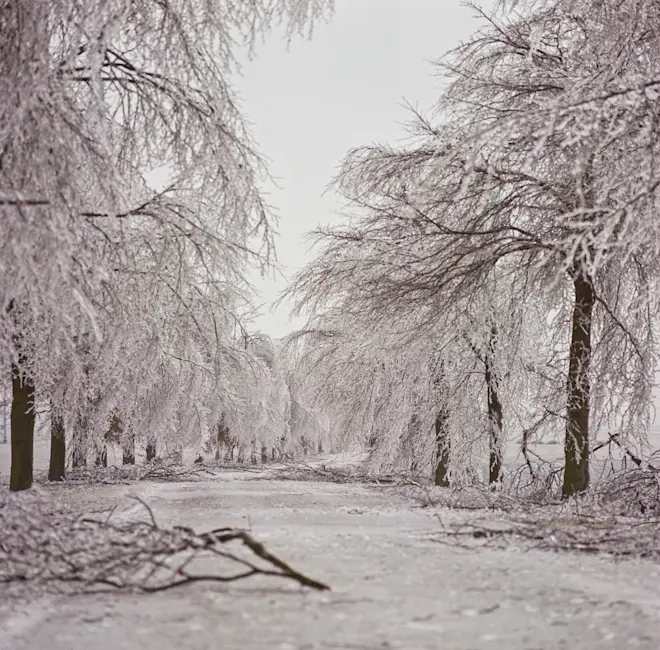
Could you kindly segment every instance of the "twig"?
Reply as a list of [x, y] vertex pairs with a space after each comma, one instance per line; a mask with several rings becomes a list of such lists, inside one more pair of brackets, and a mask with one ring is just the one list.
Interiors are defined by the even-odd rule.
[[[58, 509], [38, 495], [13, 495], [5, 493], [0, 498], [0, 584], [22, 589], [44, 587], [60, 591], [88, 591], [108, 586], [115, 590], [130, 590], [152, 593], [201, 581], [227, 583], [259, 575], [293, 580], [304, 586], [319, 590], [328, 590], [328, 586], [303, 574], [268, 550], [249, 533], [241, 529], [223, 528], [200, 534], [186, 527], [160, 528], [150, 506], [141, 497], [131, 496], [149, 512], [149, 521], [113, 521], [110, 517], [80, 516]], [[188, 568], [203, 556], [220, 559], [232, 569], [196, 574]], [[228, 546], [238, 541], [260, 562], [235, 554]]]

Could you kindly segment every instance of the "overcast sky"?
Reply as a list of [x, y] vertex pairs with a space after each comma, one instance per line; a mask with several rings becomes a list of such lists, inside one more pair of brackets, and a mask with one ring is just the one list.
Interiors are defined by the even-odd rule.
[[[468, 37], [480, 24], [472, 10], [463, 6], [462, 0], [336, 0], [336, 12], [331, 22], [318, 27], [310, 41], [295, 40], [288, 51], [285, 43], [274, 35], [258, 48], [256, 58], [244, 66], [243, 76], [236, 81], [242, 102], [261, 150], [270, 161], [270, 171], [280, 187], [268, 187], [269, 202], [277, 208], [280, 218], [277, 250], [283, 278], [257, 280], [264, 312], [256, 326], [274, 337], [282, 336], [303, 323], [290, 320], [287, 306], [272, 312], [268, 306], [286, 286], [293, 274], [311, 258], [310, 244], [304, 235], [320, 225], [339, 222], [337, 197], [324, 192], [344, 155], [353, 147], [380, 142], [396, 143], [405, 137], [403, 124], [408, 120], [404, 100], [428, 109], [438, 97], [442, 81], [434, 77], [430, 62]], [[481, 6], [487, 9], [493, 6], [495, 0], [482, 0]]]

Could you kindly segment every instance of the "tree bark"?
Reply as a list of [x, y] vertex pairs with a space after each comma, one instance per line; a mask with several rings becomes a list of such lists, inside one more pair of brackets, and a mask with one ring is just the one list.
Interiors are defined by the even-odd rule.
[[499, 395], [499, 379], [493, 366], [495, 349], [497, 338], [497, 328], [492, 327], [488, 348], [485, 357], [485, 379], [487, 387], [487, 400], [489, 431], [489, 484], [494, 485], [500, 482], [502, 477], [502, 450], [503, 410]]
[[233, 460], [233, 445], [228, 426], [225, 423], [225, 417], [222, 413], [220, 420], [216, 426], [216, 446], [215, 459], [218, 463], [222, 456], [222, 450], [224, 447], [225, 451], [224, 457], [226, 461], [229, 454]]
[[595, 303], [595, 295], [592, 282], [584, 273], [576, 273], [574, 278], [575, 303], [573, 312], [567, 388], [567, 417], [564, 449], [565, 463], [562, 496], [566, 498], [586, 490], [589, 486], [590, 479], [589, 470], [589, 425], [590, 391], [589, 372], [592, 349], [591, 337], [593, 308]]
[[100, 467], [107, 468], [107, 463], [108, 459], [107, 452], [107, 444], [102, 444], [101, 448], [97, 450], [97, 453], [95, 461], [95, 466]]
[[66, 449], [65, 428], [64, 417], [51, 407], [51, 427], [50, 450], [49, 472], [48, 477], [48, 481], [62, 481], [65, 477]]
[[122, 448], [123, 452], [122, 457], [122, 461], [123, 465], [135, 465], [135, 437], [131, 434], [125, 438], [122, 442]]
[[449, 411], [444, 401], [446, 397], [446, 388], [443, 358], [437, 354], [431, 361], [431, 369], [433, 380], [433, 385], [438, 397], [439, 405], [435, 420], [435, 457], [434, 480], [435, 486], [450, 487], [449, 470], [451, 444], [449, 426]]
[[20, 366], [12, 363], [12, 396], [11, 419], [11, 462], [10, 491], [19, 491], [31, 488], [33, 480], [33, 448], [35, 417], [34, 408], [35, 384], [30, 378], [21, 375]]
[[435, 427], [436, 462], [434, 476], [434, 482], [436, 486], [449, 487], [450, 483], [449, 478], [450, 446], [450, 442], [448, 424], [448, 412], [445, 407], [441, 407], [436, 416]]
[[87, 434], [87, 423], [85, 418], [84, 422], [78, 423], [78, 430], [74, 432], [72, 443], [72, 468], [87, 467], [87, 442], [86, 438]]
[[153, 461], [156, 457], [156, 447], [155, 442], [152, 441], [147, 444], [146, 449], [146, 461], [149, 462]]

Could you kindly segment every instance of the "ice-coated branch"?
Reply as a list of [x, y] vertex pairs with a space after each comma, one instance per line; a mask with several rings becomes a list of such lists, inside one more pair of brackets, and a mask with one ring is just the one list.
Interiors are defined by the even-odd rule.
[[[71, 592], [96, 590], [103, 588], [151, 593], [170, 589], [201, 581], [228, 583], [255, 576], [283, 578], [317, 590], [328, 590], [329, 586], [302, 573], [267, 549], [247, 531], [233, 528], [222, 528], [206, 533], [197, 533], [186, 527], [165, 528], [158, 525], [153, 511], [143, 500], [137, 499], [148, 514], [148, 521], [120, 518], [114, 510], [80, 516], [63, 510], [43, 498], [30, 494], [15, 495], [3, 494], [0, 501], [0, 584], [19, 589], [45, 589]], [[235, 549], [233, 542], [239, 542], [249, 553]]]

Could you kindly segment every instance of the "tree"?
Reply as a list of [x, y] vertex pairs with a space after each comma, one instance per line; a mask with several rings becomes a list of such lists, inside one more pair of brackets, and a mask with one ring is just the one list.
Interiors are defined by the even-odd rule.
[[[292, 290], [313, 314], [333, 306], [344, 316], [373, 324], [387, 319], [391, 329], [422, 336], [432, 330], [442, 350], [458, 336], [467, 338], [465, 347], [482, 360], [489, 428], [492, 438], [504, 426], [502, 383], [535, 389], [523, 411], [536, 401], [545, 426], [565, 426], [564, 497], [587, 489], [590, 423], [642, 438], [649, 424], [656, 347], [653, 316], [657, 311], [657, 229], [653, 226], [658, 182], [656, 169], [657, 123], [653, 101], [660, 55], [650, 43], [658, 25], [657, 6], [645, 0], [635, 0], [620, 20], [618, 2], [558, 1], [519, 3], [520, 14], [484, 17], [488, 25], [440, 63], [450, 82], [432, 121], [417, 113], [411, 128], [413, 144], [397, 149], [385, 146], [358, 149], [348, 154], [335, 184], [356, 217], [351, 225], [318, 233], [324, 245], [317, 259], [297, 279]], [[493, 479], [499, 472], [499, 444], [492, 444], [489, 464]], [[515, 300], [534, 307], [530, 315], [511, 307]], [[509, 352], [495, 367], [499, 347]], [[625, 170], [643, 169], [638, 178]], [[534, 349], [532, 358], [520, 353]]]
[[[561, 282], [561, 273], [567, 274], [573, 293], [566, 387], [566, 409], [564, 497], [583, 491], [589, 486], [590, 416], [615, 426], [617, 410], [631, 419], [621, 428], [639, 434], [648, 428], [655, 347], [652, 317], [628, 311], [636, 303], [651, 307], [656, 301], [653, 291], [657, 237], [652, 224], [658, 179], [653, 161], [657, 138], [656, 117], [645, 90], [634, 91], [641, 77], [643, 89], [654, 85], [660, 54], [647, 37], [658, 28], [657, 6], [644, 0], [629, 3], [622, 14], [619, 2], [554, 2], [532, 3], [522, 18], [490, 22], [492, 26], [459, 50], [447, 68], [457, 78], [447, 97], [472, 124], [481, 123], [483, 129], [476, 139], [487, 148], [479, 150], [485, 171], [527, 195], [524, 228], [538, 237], [536, 264]], [[611, 336], [634, 355], [623, 363], [624, 374], [610, 362], [592, 368]], [[554, 213], [542, 223], [534, 216], [531, 191], [545, 197], [544, 207]], [[622, 163], [642, 170], [643, 183], [625, 172]], [[630, 303], [620, 293], [624, 286], [636, 296]], [[599, 386], [594, 393], [591, 384], [596, 376]], [[642, 28], [638, 19], [642, 13], [647, 18]], [[474, 107], [461, 108], [468, 100]]]
[[50, 455], [48, 481], [62, 481], [65, 477], [66, 453], [65, 424], [63, 415], [57, 411], [57, 407], [51, 404], [50, 424], [51, 428]]
[[[345, 312], [350, 306], [339, 302], [321, 314], [316, 314], [305, 330], [292, 335], [288, 345], [297, 347], [293, 374], [296, 386], [295, 401], [303, 405], [310, 414], [307, 419], [312, 419], [323, 427], [320, 434], [334, 446], [345, 449], [365, 448], [369, 450], [367, 469], [377, 471], [400, 470], [422, 472], [434, 475], [439, 467], [438, 484], [446, 484], [450, 477], [459, 483], [470, 474], [481, 453], [485, 423], [475, 412], [473, 400], [468, 410], [462, 399], [478, 400], [478, 384], [474, 370], [453, 354], [455, 348], [440, 349], [440, 340], [429, 335], [412, 337], [403, 345], [400, 332], [388, 322], [377, 323], [350, 316]], [[468, 389], [456, 399], [453, 392], [463, 372]], [[457, 432], [475, 435], [466, 445]], [[463, 419], [469, 409], [469, 418]]]
[[[258, 36], [277, 22], [285, 23], [287, 36], [306, 31], [333, 8], [331, 0], [253, 0], [243, 4], [196, 0], [113, 2], [85, 0], [72, 7], [68, 1], [8, 0], [0, 11], [0, 206], [3, 228], [0, 246], [2, 276], [11, 280], [0, 285], [0, 363], [25, 378], [14, 388], [25, 391], [37, 378], [46, 396], [61, 376], [63, 363], [69, 363], [67, 379], [78, 374], [78, 336], [92, 334], [93, 344], [83, 353], [97, 360], [86, 395], [77, 381], [58, 407], [73, 421], [96, 403], [106, 415], [112, 410], [113, 378], [134, 383], [120, 385], [125, 395], [163, 390], [162, 377], [149, 376], [171, 356], [186, 350], [185, 339], [195, 338], [196, 355], [216, 362], [234, 345], [232, 321], [246, 291], [245, 270], [249, 264], [268, 264], [272, 247], [271, 219], [256, 186], [264, 170], [233, 97], [230, 75], [235, 66], [234, 45], [253, 47]], [[144, 181], [152, 169], [167, 169], [168, 181], [164, 189], [155, 190]], [[17, 440], [33, 439], [30, 416], [16, 413]], [[32, 466], [31, 444], [16, 446], [15, 466]], [[177, 331], [171, 347], [172, 317], [185, 313], [186, 332]], [[126, 431], [135, 431], [137, 407], [124, 420]], [[23, 397], [14, 403], [20, 410], [32, 400]], [[197, 360], [183, 356], [181, 363], [193, 365]], [[138, 351], [142, 367], [134, 368]], [[20, 479], [21, 489], [32, 482]], [[189, 416], [179, 409], [177, 418]]]

